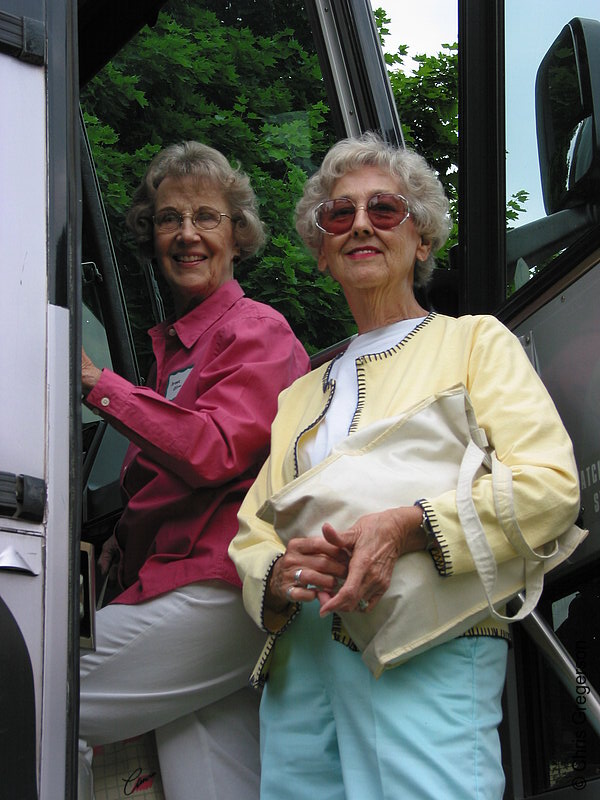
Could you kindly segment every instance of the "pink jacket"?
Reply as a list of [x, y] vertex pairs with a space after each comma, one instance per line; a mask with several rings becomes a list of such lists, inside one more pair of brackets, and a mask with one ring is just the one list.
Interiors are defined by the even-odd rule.
[[271, 423], [276, 413], [278, 393], [309, 369], [309, 358], [283, 317], [274, 309], [246, 298], [238, 282], [231, 280], [179, 320], [150, 329], [156, 362], [146, 387], [135, 386], [107, 369], [87, 398], [87, 402], [131, 441], [120, 475], [127, 505], [116, 527], [117, 540], [123, 551], [120, 576], [125, 590], [115, 601], [120, 603], [135, 604], [191, 582], [216, 579], [240, 586], [238, 575], [226, 551], [237, 530], [237, 512], [244, 496], [268, 454]]

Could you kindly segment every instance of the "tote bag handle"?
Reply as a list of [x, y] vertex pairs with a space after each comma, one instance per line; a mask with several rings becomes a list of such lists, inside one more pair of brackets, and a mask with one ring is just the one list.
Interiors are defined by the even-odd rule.
[[551, 554], [541, 554], [532, 549], [526, 541], [518, 524], [514, 511], [511, 470], [496, 458], [495, 452], [491, 454], [491, 469], [495, 508], [501, 527], [514, 549], [524, 559], [524, 580], [525, 598], [521, 606], [512, 617], [501, 614], [494, 608], [493, 598], [497, 580], [497, 564], [473, 502], [472, 487], [475, 474], [484, 461], [488, 459], [487, 453], [470, 440], [461, 464], [456, 493], [457, 510], [467, 543], [483, 588], [491, 614], [494, 618], [512, 623], [521, 620], [533, 611], [539, 601], [543, 588], [544, 570], [543, 561], [553, 556], [558, 546], [557, 542]]

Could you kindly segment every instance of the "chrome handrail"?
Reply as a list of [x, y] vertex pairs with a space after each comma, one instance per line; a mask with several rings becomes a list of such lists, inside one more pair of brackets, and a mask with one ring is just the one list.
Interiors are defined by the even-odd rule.
[[[588, 680], [554, 632], [542, 617], [538, 611], [534, 611], [519, 623], [539, 649], [564, 687], [577, 704], [596, 733], [600, 738], [600, 695]], [[522, 603], [525, 599], [523, 594], [518, 594], [519, 599]]]

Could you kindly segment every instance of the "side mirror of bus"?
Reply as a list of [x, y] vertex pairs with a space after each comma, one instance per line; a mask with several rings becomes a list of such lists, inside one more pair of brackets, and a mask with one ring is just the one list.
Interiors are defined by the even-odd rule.
[[565, 26], [544, 57], [538, 70], [535, 89], [537, 135], [543, 197], [546, 212], [550, 214], [565, 209], [600, 201], [600, 21], [575, 17]]

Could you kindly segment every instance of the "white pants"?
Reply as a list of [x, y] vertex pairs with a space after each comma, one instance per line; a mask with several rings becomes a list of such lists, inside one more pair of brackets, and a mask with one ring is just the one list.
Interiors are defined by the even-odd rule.
[[80, 798], [93, 797], [91, 785], [91, 746], [127, 739], [155, 729], [163, 786], [167, 800], [235, 800], [258, 797], [259, 774], [258, 721], [259, 696], [247, 687], [247, 679], [264, 643], [264, 636], [244, 612], [240, 590], [215, 580], [189, 585], [137, 605], [109, 605], [96, 614], [96, 651], [80, 658], [80, 787], [90, 786]]

